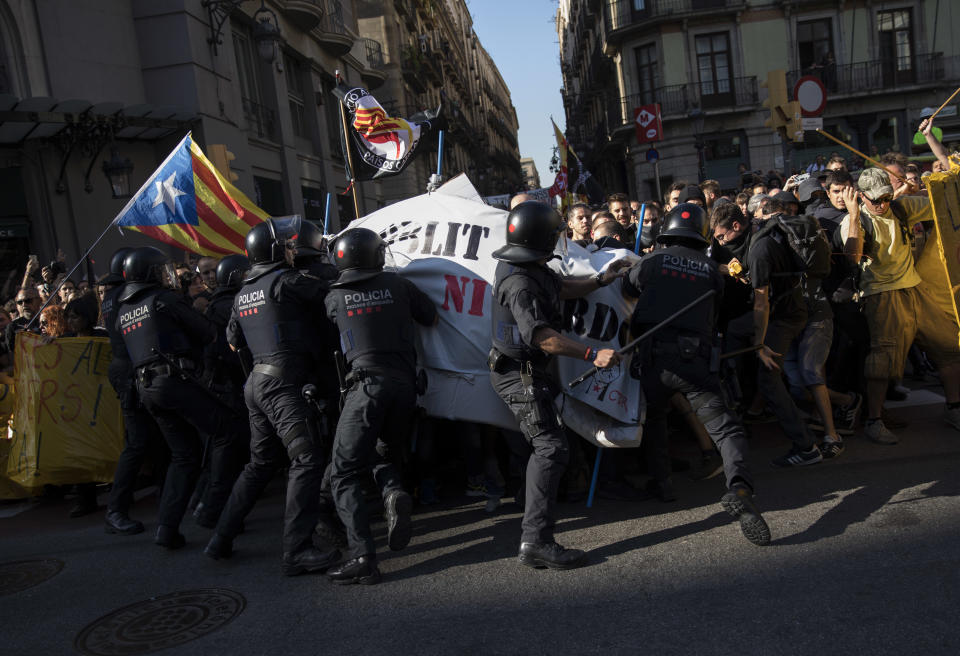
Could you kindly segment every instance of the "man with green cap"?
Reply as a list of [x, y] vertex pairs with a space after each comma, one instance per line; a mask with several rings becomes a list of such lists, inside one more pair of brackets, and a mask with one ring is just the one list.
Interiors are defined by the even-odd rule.
[[948, 424], [960, 430], [960, 350], [957, 343], [958, 326], [954, 317], [937, 303], [917, 273], [911, 248], [912, 226], [917, 222], [933, 219], [929, 198], [910, 196], [910, 185], [904, 185], [906, 193], [897, 199], [888, 172], [876, 168], [864, 170], [858, 181], [859, 194], [849, 188], [845, 205], [849, 212], [839, 227], [846, 257], [860, 266], [863, 309], [869, 328], [871, 349], [865, 364], [867, 410], [865, 424], [866, 438], [880, 444], [895, 444], [899, 439], [882, 423], [881, 414], [889, 379], [902, 376], [906, 354], [915, 339], [938, 365], [947, 403], [944, 419]]

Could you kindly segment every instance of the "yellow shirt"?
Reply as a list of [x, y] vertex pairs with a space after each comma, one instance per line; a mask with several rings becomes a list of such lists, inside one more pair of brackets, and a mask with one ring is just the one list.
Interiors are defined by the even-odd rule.
[[[868, 257], [861, 265], [862, 271], [860, 286], [864, 296], [892, 290], [914, 287], [922, 281], [916, 270], [909, 242], [903, 243], [900, 226], [896, 216], [890, 207], [881, 215], [874, 214], [861, 205], [861, 222], [872, 221], [873, 227], [873, 246], [871, 250], [875, 255], [872, 259]], [[903, 196], [896, 201], [904, 208], [908, 226], [912, 227], [915, 223], [934, 219], [928, 197]], [[846, 215], [840, 225], [841, 237], [845, 243], [849, 233], [849, 215]]]

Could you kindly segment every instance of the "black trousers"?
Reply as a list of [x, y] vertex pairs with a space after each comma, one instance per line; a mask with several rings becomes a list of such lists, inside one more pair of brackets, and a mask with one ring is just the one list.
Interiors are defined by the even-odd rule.
[[532, 393], [525, 389], [519, 371], [510, 371], [503, 373], [491, 373], [491, 382], [498, 395], [507, 404], [519, 423], [519, 428], [530, 449], [526, 467], [524, 516], [522, 522], [521, 542], [547, 543], [554, 541], [555, 507], [559, 484], [569, 459], [569, 449], [566, 437], [561, 427], [553, 400], [556, 395], [552, 384], [543, 371], [534, 368]]
[[670, 399], [676, 391], [682, 393], [690, 403], [696, 415], [704, 426], [721, 455], [727, 487], [739, 481], [753, 489], [753, 480], [747, 465], [747, 443], [745, 430], [736, 414], [727, 407], [721, 390], [719, 376], [709, 371], [709, 355], [683, 360], [674, 344], [655, 344], [651, 347], [653, 352], [642, 366], [641, 381], [647, 405], [643, 438], [650, 468], [655, 477], [662, 478], [671, 470], [667, 433], [667, 415], [670, 409]]
[[308, 419], [307, 405], [301, 394], [301, 385], [256, 371], [250, 374], [244, 392], [250, 420], [250, 458], [234, 485], [216, 528], [219, 534], [231, 538], [240, 532], [243, 520], [253, 507], [276, 471], [289, 460], [283, 539], [283, 554], [295, 554], [311, 546], [313, 530], [317, 522], [321, 481], [323, 473], [322, 458], [312, 426]]
[[415, 380], [413, 376], [404, 372], [388, 370], [367, 371], [364, 378], [356, 382], [348, 391], [334, 438], [330, 482], [338, 514], [344, 523], [351, 557], [375, 554], [375, 545], [371, 530], [363, 492], [363, 482], [372, 474], [384, 497], [389, 491], [402, 489], [401, 478], [394, 461], [403, 440], [407, 438], [416, 404]]
[[205, 394], [199, 386], [192, 382], [169, 376], [158, 376], [144, 384], [138, 384], [138, 392], [143, 405], [158, 425], [171, 452], [169, 465], [158, 511], [158, 524], [174, 527], [179, 526], [194, 488], [199, 470], [202, 447], [201, 433], [214, 434], [220, 429], [222, 414], [205, 401]]
[[244, 466], [249, 460], [250, 427], [247, 413], [232, 413], [224, 409], [227, 416], [221, 431], [217, 434], [208, 437], [206, 457], [209, 476], [202, 494], [202, 520], [206, 523], [216, 523], [231, 493], [232, 489]]

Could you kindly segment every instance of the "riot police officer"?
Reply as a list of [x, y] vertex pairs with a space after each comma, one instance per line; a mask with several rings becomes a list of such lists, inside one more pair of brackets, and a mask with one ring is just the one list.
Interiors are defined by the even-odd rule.
[[568, 445], [553, 401], [558, 391], [545, 368], [552, 354], [580, 358], [604, 368], [617, 364], [619, 357], [614, 350], [589, 348], [561, 334], [561, 298], [582, 296], [617, 279], [628, 264], [624, 261], [615, 262], [605, 271], [585, 279], [562, 278], [546, 266], [565, 226], [560, 217], [550, 206], [536, 201], [526, 201], [516, 206], [507, 217], [506, 245], [492, 254], [499, 262], [496, 269], [492, 315], [492, 347], [489, 360], [492, 386], [514, 414], [530, 450], [525, 479], [524, 509], [519, 561], [526, 566], [568, 569], [582, 565], [586, 557], [583, 551], [561, 547], [554, 539], [554, 509], [559, 483], [568, 461]]
[[124, 260], [124, 276], [126, 283], [119, 297], [120, 305], [113, 325], [121, 334], [135, 372], [137, 391], [144, 406], [159, 426], [171, 451], [171, 459], [161, 497], [155, 543], [170, 549], [182, 547], [185, 541], [178, 528], [190, 498], [199, 468], [201, 441], [198, 433], [214, 434], [219, 430], [220, 412], [196, 401], [206, 393], [195, 378], [201, 367], [203, 346], [214, 338], [212, 324], [191, 308], [181, 296], [163, 286], [167, 257], [153, 246], [134, 249]]
[[208, 528], [214, 528], [236, 480], [247, 459], [247, 450], [250, 436], [246, 408], [243, 399], [243, 386], [246, 376], [241, 358], [250, 356], [246, 350], [233, 352], [226, 341], [226, 330], [235, 296], [242, 286], [242, 280], [250, 267], [249, 259], [242, 255], [231, 255], [221, 259], [216, 268], [216, 288], [203, 314], [215, 325], [216, 337], [205, 349], [203, 375], [207, 386], [217, 394], [230, 409], [226, 414], [226, 421], [220, 434], [206, 436], [205, 462], [206, 479], [202, 488], [195, 493], [200, 499], [194, 514], [199, 525]]
[[337, 551], [322, 552], [312, 545], [312, 534], [316, 524], [322, 471], [322, 455], [301, 389], [316, 365], [312, 357], [312, 343], [317, 338], [315, 325], [322, 318], [320, 305], [325, 291], [318, 280], [293, 269], [296, 236], [300, 229], [300, 216], [281, 219], [269, 219], [251, 229], [246, 236], [246, 253], [252, 265], [234, 301], [226, 333], [229, 344], [236, 349], [246, 346], [250, 352], [254, 366], [243, 390], [250, 422], [250, 459], [237, 480], [204, 553], [217, 560], [232, 555], [232, 540], [240, 533], [243, 521], [276, 471], [290, 458], [284, 521], [282, 573], [289, 576], [326, 569], [340, 557]]
[[697, 205], [682, 202], [667, 214], [657, 241], [666, 247], [652, 252], [631, 269], [623, 283], [624, 296], [638, 298], [631, 320], [631, 331], [637, 336], [711, 290], [716, 293], [680, 316], [639, 346], [637, 356], [640, 360], [642, 384], [647, 406], [643, 440], [650, 446], [651, 466], [661, 476], [669, 472], [670, 460], [667, 445], [666, 415], [670, 398], [676, 391], [684, 394], [722, 456], [728, 491], [721, 499], [722, 508], [739, 520], [744, 536], [754, 544], [764, 545], [770, 542], [770, 530], [752, 500], [753, 482], [746, 461], [746, 435], [742, 424], [723, 399], [718, 372], [711, 369], [716, 324], [724, 282], [716, 264], [706, 253], [708, 226], [705, 212]]
[[436, 308], [430, 299], [411, 282], [394, 273], [383, 271], [386, 244], [376, 233], [363, 227], [345, 231], [331, 246], [340, 275], [326, 299], [327, 314], [338, 328], [344, 357], [349, 365], [347, 380], [349, 386], [334, 439], [331, 482], [338, 513], [345, 526], [349, 547], [349, 559], [327, 573], [332, 582], [340, 584], [374, 584], [380, 581], [373, 538], [367, 514], [362, 483], [372, 473], [383, 497], [388, 528], [388, 545], [393, 550], [403, 549], [411, 538], [412, 497], [402, 489], [398, 471], [391, 462], [390, 448], [406, 436], [416, 404], [416, 361], [414, 321], [426, 327], [434, 325], [438, 318]]
[[159, 430], [152, 418], [142, 407], [137, 396], [132, 364], [121, 334], [115, 324], [119, 303], [118, 298], [124, 288], [123, 267], [124, 259], [132, 252], [133, 248], [123, 248], [114, 252], [110, 260], [109, 274], [99, 282], [105, 289], [101, 304], [101, 312], [111, 345], [112, 357], [108, 370], [108, 378], [118, 398], [124, 423], [124, 448], [118, 460], [108, 501], [104, 527], [107, 533], [131, 535], [142, 532], [144, 528], [142, 522], [129, 518], [129, 511], [132, 504], [136, 479], [149, 449], [152, 438], [159, 437]]

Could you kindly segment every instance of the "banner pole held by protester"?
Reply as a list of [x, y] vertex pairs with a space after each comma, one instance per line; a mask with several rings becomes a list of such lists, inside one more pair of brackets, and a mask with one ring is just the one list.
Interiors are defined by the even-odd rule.
[[437, 190], [443, 181], [442, 171], [444, 136], [444, 130], [440, 130], [438, 133], [438, 152], [436, 173], [431, 176], [428, 182], [427, 189], [427, 193], [431, 193]]
[[[711, 289], [693, 301], [654, 326], [616, 352], [619, 355], [626, 355], [641, 342], [646, 339], [672, 322], [679, 317], [716, 294], [716, 290]], [[595, 366], [585, 372], [575, 379], [567, 383], [568, 387], [572, 389], [586, 380], [586, 379], [600, 371], [600, 368]]]
[[646, 204], [642, 203], [640, 209], [640, 219], [637, 225], [637, 229], [634, 250], [635, 254], [639, 255], [641, 244], [641, 238]]
[[861, 157], [866, 161], [885, 171], [905, 184], [908, 184], [906, 180], [901, 176], [867, 155], [850, 146], [844, 142], [821, 129], [815, 130], [820, 134], [824, 136]]
[[[350, 135], [346, 115], [346, 111], [343, 99], [338, 99], [340, 112], [344, 147], [350, 173], [349, 189], [351, 190], [355, 212], [355, 218], [360, 218], [356, 187], [356, 179], [352, 156], [352, 152], [349, 142]], [[339, 74], [339, 70], [335, 70], [335, 79], [339, 85], [342, 77]]]
[[933, 120], [946, 106], [949, 103], [960, 93], [960, 88], [956, 89], [948, 99], [929, 117], [929, 121], [933, 122]]
[[329, 230], [330, 216], [330, 207], [332, 194], [329, 192], [327, 192], [326, 197], [325, 209], [324, 226], [323, 231], [324, 235], [330, 234]]

